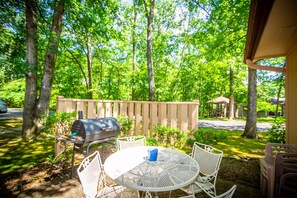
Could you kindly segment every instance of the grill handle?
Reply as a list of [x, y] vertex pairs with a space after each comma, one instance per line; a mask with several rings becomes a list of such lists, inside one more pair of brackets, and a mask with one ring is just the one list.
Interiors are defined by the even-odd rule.
[[107, 126], [109, 127], [102, 127], [101, 130], [112, 129], [114, 127], [111, 126]]

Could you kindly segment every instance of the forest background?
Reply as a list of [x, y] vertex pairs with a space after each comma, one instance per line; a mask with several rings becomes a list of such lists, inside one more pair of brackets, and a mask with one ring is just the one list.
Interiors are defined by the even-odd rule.
[[[246, 38], [249, 4], [249, 0], [154, 0], [152, 31], [152, 60], [155, 88], [155, 101], [200, 101], [199, 116], [207, 116], [209, 111], [208, 101], [218, 96], [233, 97], [237, 106], [247, 103], [248, 69], [243, 61]], [[149, 100], [149, 80], [147, 54], [148, 9], [147, 2], [151, 5], [152, 1], [130, 0], [84, 1], [66, 0], [64, 10], [62, 31], [59, 41], [50, 101], [50, 108], [55, 109], [56, 96], [60, 95], [69, 98], [85, 98], [119, 100], [137, 100], [144, 101]], [[0, 33], [0, 97], [8, 103], [10, 107], [23, 107], [25, 91], [25, 75], [28, 71], [26, 59], [26, 28], [25, 5], [23, 1], [13, 1], [5, 0], [0, 3]], [[54, 8], [54, 1], [39, 1], [37, 10], [38, 24], [38, 63], [37, 67], [38, 85], [40, 87], [50, 33], [50, 29]], [[257, 110], [275, 111], [275, 107], [270, 104], [270, 100], [279, 93], [280, 97], [284, 97], [283, 78], [280, 74], [263, 71], [258, 71], [257, 78]], [[283, 65], [284, 59], [266, 60], [266, 64]]]

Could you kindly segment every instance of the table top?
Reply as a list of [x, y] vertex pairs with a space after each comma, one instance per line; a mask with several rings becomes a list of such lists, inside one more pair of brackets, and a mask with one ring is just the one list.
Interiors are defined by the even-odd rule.
[[[167, 148], [157, 147], [143, 147], [128, 148], [118, 151], [109, 156], [105, 161], [104, 168], [106, 175], [118, 184], [128, 188], [142, 191], [157, 192], [176, 190], [190, 184], [198, 177], [199, 171], [199, 166], [196, 160], [190, 156], [179, 151]], [[158, 148], [158, 156], [157, 161], [148, 161], [147, 157], [149, 148]]]

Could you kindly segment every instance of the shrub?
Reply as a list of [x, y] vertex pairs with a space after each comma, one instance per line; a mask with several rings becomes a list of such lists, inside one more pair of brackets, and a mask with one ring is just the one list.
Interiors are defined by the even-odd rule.
[[285, 134], [286, 130], [285, 125], [285, 118], [283, 117], [277, 117], [274, 121], [272, 128], [268, 131], [269, 142], [274, 143], [285, 143]]
[[191, 134], [192, 135], [194, 139], [190, 138], [187, 140], [187, 144], [192, 146], [194, 143], [195, 142], [199, 142], [205, 144], [217, 144], [219, 142], [225, 142], [227, 140], [227, 136], [225, 134], [221, 133], [215, 133], [205, 130], [194, 130], [196, 131], [192, 131]]
[[[45, 121], [45, 125], [44, 132], [50, 135], [55, 136], [60, 136], [71, 133], [71, 128], [73, 123], [76, 119], [77, 112], [68, 113], [64, 112], [60, 112], [62, 113], [53, 113], [48, 116]], [[51, 170], [60, 171], [62, 171], [65, 166], [70, 162], [72, 155], [72, 145], [66, 144], [65, 144], [65, 148], [62, 154], [55, 157], [54, 158], [54, 154], [52, 154], [47, 157], [47, 161], [51, 166]]]
[[184, 146], [185, 142], [185, 132], [183, 132], [176, 128], [170, 128], [165, 126], [157, 125], [152, 129], [152, 137], [161, 145], [168, 147], [178, 148], [182, 148]]
[[132, 133], [134, 124], [134, 120], [129, 119], [125, 117], [119, 116], [117, 118], [118, 123], [119, 121], [120, 126], [121, 136], [130, 136]]
[[76, 119], [77, 112], [68, 113], [64, 112], [60, 112], [62, 113], [53, 113], [49, 115], [46, 119], [45, 128], [45, 132], [52, 135], [56, 135], [60, 136], [66, 134], [70, 134], [71, 131], [71, 127], [73, 123]]
[[158, 144], [157, 140], [154, 138], [146, 138], [146, 145], [153, 146], [157, 146]]
[[23, 107], [23, 104], [25, 92], [25, 81], [24, 79], [20, 79], [18, 80], [12, 81], [6, 84], [1, 88], [0, 93], [1, 99], [2, 99], [7, 103], [9, 108], [19, 108]]

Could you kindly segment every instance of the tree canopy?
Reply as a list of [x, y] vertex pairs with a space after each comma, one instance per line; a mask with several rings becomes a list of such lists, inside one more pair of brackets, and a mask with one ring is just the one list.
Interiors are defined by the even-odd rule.
[[[208, 101], [221, 95], [228, 97], [232, 95], [236, 104], [247, 103], [247, 67], [243, 62], [249, 7], [249, 0], [154, 0], [154, 17], [152, 23], [152, 58], [155, 89], [154, 100], [161, 101], [185, 101], [200, 100], [200, 115], [207, 115], [209, 106]], [[145, 0], [111, 0], [101, 1], [87, 0], [83, 1], [73, 0], [65, 1], [62, 32], [59, 38], [60, 42], [54, 71], [50, 106], [54, 109], [56, 96], [61, 95], [65, 97], [125, 100], [149, 100], [150, 87], [148, 83], [147, 56], [147, 18], [148, 14], [145, 5], [148, 7], [152, 1]], [[11, 105], [20, 104], [15, 97], [6, 91], [12, 82], [25, 81], [26, 67], [26, 47], [25, 6], [22, 1], [3, 0], [0, 4], [1, 35], [0, 50], [0, 88], [1, 97], [7, 100]], [[38, 31], [37, 35], [38, 45], [38, 58], [37, 75], [42, 74], [45, 63], [45, 56], [49, 38], [51, 34], [50, 28], [54, 10], [53, 1], [38, 1], [37, 8]], [[276, 96], [280, 80], [272, 75], [270, 80], [258, 73], [258, 94], [264, 95], [267, 100]], [[42, 80], [40, 76], [37, 81], [37, 86], [41, 87]]]

